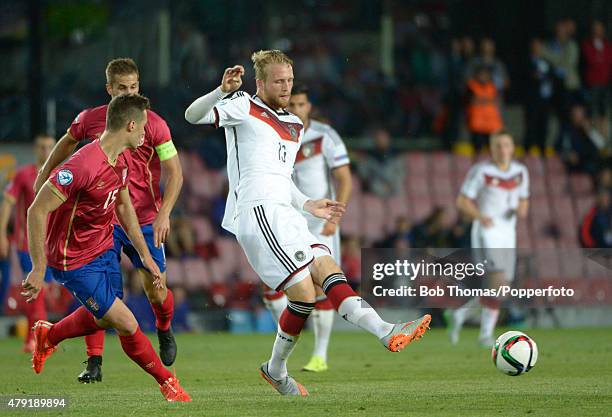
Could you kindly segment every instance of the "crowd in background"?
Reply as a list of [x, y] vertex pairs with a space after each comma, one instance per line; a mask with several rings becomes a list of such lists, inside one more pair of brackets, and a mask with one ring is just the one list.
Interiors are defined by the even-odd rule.
[[[183, 149], [198, 155], [204, 171], [221, 181], [202, 203], [194, 204], [187, 188], [173, 213], [172, 233], [167, 244], [168, 256], [177, 259], [195, 257], [209, 260], [218, 256], [215, 242], [199, 242], [192, 219], [195, 215], [208, 218], [216, 236], [228, 236], [219, 226], [225, 206], [225, 146], [222, 132], [188, 125], [182, 118], [186, 103], [217, 86], [224, 67], [238, 62], [248, 68], [250, 52], [265, 46], [285, 49], [294, 60], [296, 79], [308, 85], [318, 117], [330, 123], [348, 142], [354, 172], [360, 180], [364, 191], [386, 200], [402, 195], [407, 175], [401, 153], [419, 138], [432, 138], [431, 143], [456, 152], [485, 153], [489, 135], [508, 125], [507, 108], [518, 105], [522, 108], [522, 126], [515, 138], [524, 152], [536, 157], [558, 155], [570, 173], [585, 173], [592, 177], [598, 199], [580, 226], [580, 243], [587, 247], [612, 247], [612, 174], [610, 170], [611, 128], [612, 48], [605, 25], [598, 20], [578, 28], [574, 19], [558, 19], [550, 36], [533, 37], [528, 45], [516, 45], [523, 59], [508, 64], [497, 52], [496, 40], [489, 36], [454, 35], [450, 30], [440, 30], [432, 18], [422, 14], [395, 24], [392, 67], [382, 70], [378, 48], [378, 23], [359, 24], [364, 17], [343, 21], [343, 1], [338, 8], [326, 7], [313, 23], [299, 13], [286, 20], [271, 22], [264, 46], [258, 34], [261, 28], [247, 20], [241, 21], [241, 41], [222, 51], [218, 47], [220, 31], [209, 31], [179, 10], [172, 16], [171, 83], [161, 88], [150, 81], [153, 66], [146, 50], [135, 49], [134, 58], [141, 64], [143, 93], [151, 97], [154, 109], [168, 121], [175, 140]], [[448, 225], [448, 207], [438, 205], [423, 220], [399, 216], [393, 228], [373, 245], [383, 247], [469, 247], [470, 222], [460, 216]], [[56, 133], [61, 134], [79, 109], [105, 103], [103, 66], [98, 73], [84, 76], [74, 69], [54, 72], [45, 94], [58, 96]], [[360, 279], [360, 236], [344, 236], [342, 264], [349, 278]], [[128, 306], [143, 317], [151, 314], [134, 277], [129, 277]], [[190, 327], [185, 319], [188, 294], [175, 290], [179, 312], [176, 326]], [[87, 47], [82, 36], [73, 35], [59, 46], [78, 51]], [[1, 96], [0, 107], [8, 108], [14, 104], [10, 90]], [[244, 89], [254, 91], [252, 75], [248, 70]], [[74, 91], [65, 89], [66, 82], [76, 86]], [[295, 31], [295, 36], [280, 35]]]

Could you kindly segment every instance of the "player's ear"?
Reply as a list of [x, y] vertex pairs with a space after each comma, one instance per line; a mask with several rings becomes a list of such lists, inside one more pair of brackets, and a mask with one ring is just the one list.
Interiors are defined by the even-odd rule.
[[128, 128], [127, 126], [128, 132], [131, 132], [135, 130], [136, 126], [136, 121], [132, 120], [128, 123]]
[[256, 79], [256, 86], [258, 91], [262, 91], [264, 86], [264, 81], [259, 79]]
[[108, 83], [104, 86], [106, 86], [106, 90], [108, 94], [112, 97], [112, 85], [109, 83]]

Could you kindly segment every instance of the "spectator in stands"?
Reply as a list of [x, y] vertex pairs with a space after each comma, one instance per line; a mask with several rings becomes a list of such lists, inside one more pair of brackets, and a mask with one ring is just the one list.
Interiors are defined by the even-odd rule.
[[446, 148], [451, 149], [452, 145], [459, 137], [462, 110], [461, 101], [464, 91], [465, 59], [464, 61], [462, 41], [457, 38], [451, 40], [451, 46], [449, 55], [447, 59], [448, 65], [448, 86], [445, 97], [446, 115], [445, 126], [443, 134], [443, 140]]
[[488, 143], [490, 135], [502, 129], [503, 125], [500, 108], [500, 101], [498, 92], [492, 79], [489, 69], [485, 66], [480, 66], [475, 71], [474, 77], [467, 82], [467, 107], [466, 112], [468, 129], [471, 133], [473, 146], [479, 151], [483, 149]]
[[584, 82], [586, 87], [587, 99], [589, 105], [595, 128], [603, 135], [609, 137], [607, 112], [610, 101], [610, 85], [612, 81], [612, 43], [606, 38], [605, 27], [601, 21], [593, 21], [591, 29], [591, 37], [582, 43], [582, 54], [584, 61]]
[[408, 248], [412, 246], [412, 242], [411, 223], [405, 216], [401, 216], [396, 219], [396, 223], [395, 230], [390, 234], [374, 245], [374, 246], [382, 248]]
[[582, 172], [590, 174], [594, 178], [600, 167], [601, 163], [600, 152], [605, 146], [605, 139], [593, 128], [591, 123], [586, 114], [584, 106], [580, 105], [574, 105], [571, 110], [570, 119], [570, 124], [562, 130], [558, 144], [558, 148], [560, 155], [570, 172]]
[[556, 75], [560, 81], [557, 91], [556, 97], [558, 117], [561, 122], [567, 119], [568, 111], [572, 106], [580, 101], [579, 53], [579, 48], [577, 43], [572, 37], [575, 24], [571, 19], [564, 19], [557, 22], [555, 28], [555, 38], [547, 44], [544, 50], [544, 57], [554, 65]]
[[524, 116], [526, 132], [524, 142], [525, 148], [529, 150], [531, 154], [538, 156], [545, 148], [548, 135], [549, 114], [551, 109], [554, 89], [554, 70], [551, 63], [544, 58], [544, 44], [541, 39], [536, 38], [531, 41], [530, 48], [530, 55], [527, 70], [524, 109]]
[[402, 186], [404, 178], [404, 168], [400, 155], [393, 151], [391, 144], [391, 138], [387, 130], [379, 127], [375, 129], [373, 135], [374, 145], [374, 149], [368, 152], [359, 162], [357, 166], [357, 170], [366, 191], [371, 192], [383, 198], [388, 198], [399, 195], [402, 190]]
[[449, 234], [449, 247], [456, 248], [471, 248], [471, 231], [472, 221], [464, 213], [460, 213], [460, 214], [456, 222], [452, 227]]
[[413, 246], [415, 248], [444, 248], [449, 247], [449, 234], [446, 228], [446, 210], [442, 207], [435, 207], [432, 212], [422, 223], [415, 225], [411, 232], [412, 236]]
[[486, 37], [481, 40], [480, 47], [480, 55], [470, 60], [466, 70], [466, 76], [468, 81], [476, 76], [476, 72], [482, 67], [488, 68], [487, 69], [491, 75], [492, 80], [500, 96], [509, 86], [510, 82], [507, 70], [505, 65], [500, 59], [496, 57], [496, 49], [494, 41], [490, 38]]
[[586, 215], [581, 225], [580, 234], [581, 243], [583, 247], [592, 248], [612, 248], [612, 213], [611, 198], [609, 190], [603, 189], [598, 192], [595, 205]]

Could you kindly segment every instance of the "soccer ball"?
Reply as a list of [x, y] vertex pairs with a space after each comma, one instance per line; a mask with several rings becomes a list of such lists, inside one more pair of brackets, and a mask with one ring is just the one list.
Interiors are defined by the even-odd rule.
[[496, 341], [492, 351], [492, 358], [495, 365], [499, 371], [511, 376], [518, 376], [531, 370], [537, 361], [538, 355], [538, 349], [535, 341], [525, 334], [517, 331], [508, 331], [500, 336]]

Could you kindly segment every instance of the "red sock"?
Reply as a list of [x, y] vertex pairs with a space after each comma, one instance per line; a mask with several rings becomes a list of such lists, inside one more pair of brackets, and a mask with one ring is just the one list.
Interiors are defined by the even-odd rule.
[[[47, 318], [45, 302], [45, 290], [46, 289], [42, 288], [39, 293], [37, 297], [34, 301], [30, 303], [26, 303], [26, 315], [28, 323], [28, 329], [31, 329], [34, 325], [36, 321], [41, 320], [46, 320]], [[33, 332], [28, 330], [25, 343], [27, 344], [33, 337]]]
[[89, 335], [85, 336], [85, 340], [87, 348], [87, 357], [96, 356], [103, 356], [105, 336], [105, 330], [99, 330]]
[[163, 303], [159, 304], [151, 304], [156, 318], [156, 328], [163, 331], [167, 331], [170, 327], [172, 319], [174, 312], [174, 300], [172, 291], [169, 289], [167, 289], [167, 296]]
[[327, 298], [325, 298], [325, 299], [317, 301], [315, 305], [315, 309], [318, 310], [334, 310], [334, 307], [331, 301]]
[[304, 325], [310, 314], [314, 308], [314, 303], [310, 303], [293, 301], [289, 301], [287, 307], [282, 313], [279, 319], [279, 326], [282, 331], [290, 335], [295, 336], [299, 335], [304, 326]]
[[95, 322], [95, 318], [85, 307], [81, 306], [71, 314], [52, 326], [48, 334], [49, 343], [56, 345], [65, 339], [88, 335], [93, 333], [101, 329]]
[[173, 377], [172, 373], [162, 365], [161, 361], [154, 350], [149, 340], [144, 334], [138, 326], [135, 334], [128, 336], [119, 336], [124, 352], [146, 372], [152, 375], [161, 386], [168, 378]]

